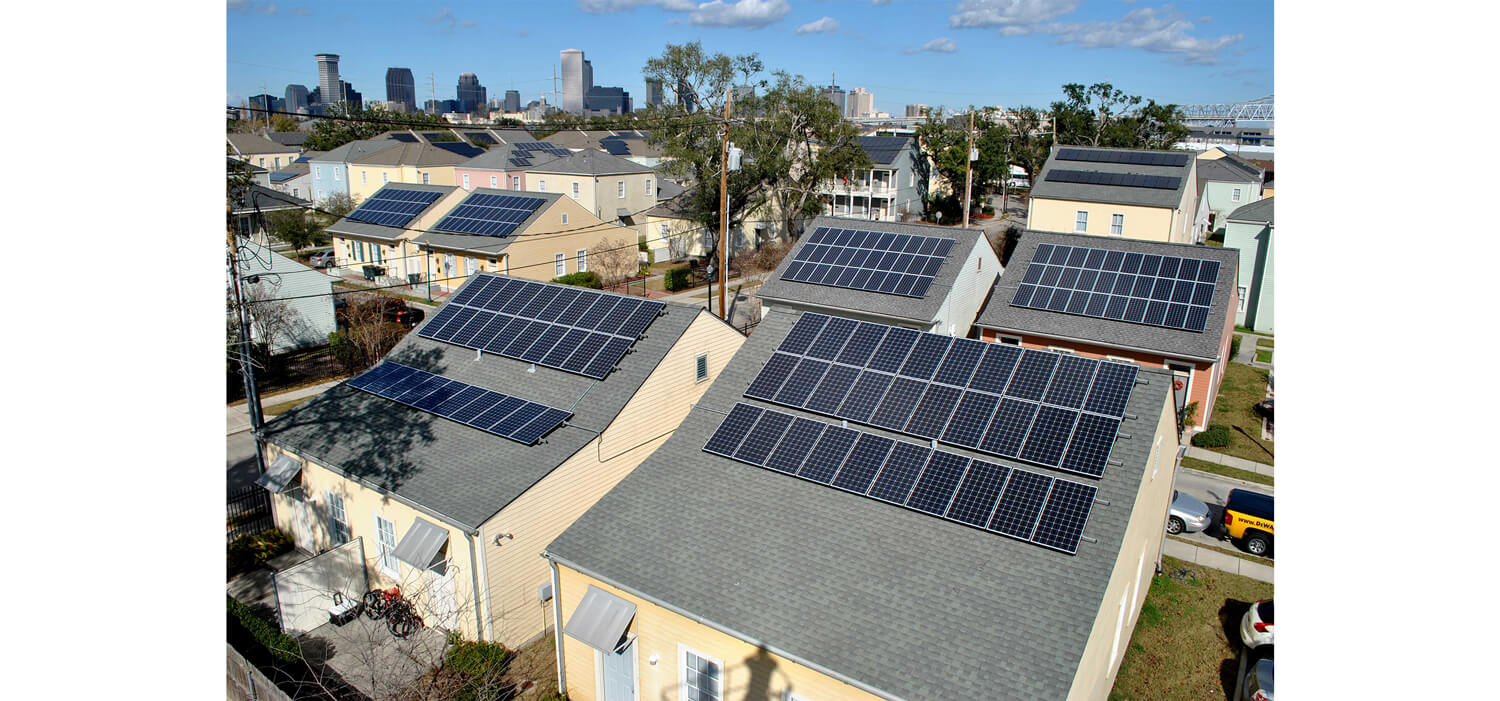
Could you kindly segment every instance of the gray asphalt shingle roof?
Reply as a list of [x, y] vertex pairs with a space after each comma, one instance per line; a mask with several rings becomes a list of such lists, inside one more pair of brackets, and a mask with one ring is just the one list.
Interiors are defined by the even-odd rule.
[[[1142, 149], [1110, 149], [1057, 145], [1053, 150], [1030, 191], [1030, 197], [1064, 200], [1097, 202], [1171, 208], [1175, 208], [1181, 203], [1183, 194], [1194, 167], [1194, 160], [1191, 153], [1173, 151], [1188, 157], [1184, 166], [1161, 166], [1064, 160], [1057, 159], [1059, 151], [1064, 148], [1088, 151], [1121, 152], [1140, 152]], [[1091, 172], [1137, 174], [1179, 177], [1178, 189], [1170, 190], [1154, 188], [1117, 186], [1049, 181], [1047, 175], [1054, 169]]]
[[[1154, 242], [1112, 237], [1052, 233], [1028, 230], [1023, 232], [1007, 266], [995, 284], [975, 323], [984, 328], [1094, 343], [1105, 346], [1152, 351], [1204, 360], [1213, 360], [1218, 356], [1225, 319], [1231, 313], [1230, 298], [1237, 281], [1238, 249]], [[1014, 306], [1010, 304], [1037, 247], [1041, 243], [1076, 246], [1213, 260], [1221, 265], [1205, 332], [1198, 332]]]
[[509, 162], [512, 157], [529, 154], [530, 163], [540, 164], [560, 157], [541, 151], [530, 151], [523, 149], [518, 149], [514, 143], [508, 143], [490, 147], [486, 152], [461, 163], [456, 168], [510, 171], [515, 170], [525, 170], [525, 166], [518, 166]]
[[601, 175], [653, 173], [652, 169], [620, 157], [609, 154], [602, 151], [589, 149], [577, 152], [542, 163], [528, 169], [528, 172], [589, 175]]
[[235, 204], [232, 214], [247, 214], [297, 208], [311, 208], [312, 202], [282, 192], [261, 186], [252, 184], [243, 194], [239, 202]]
[[[548, 547], [550, 557], [630, 592], [707, 621], [709, 625], [893, 697], [908, 699], [1065, 698], [1095, 619], [1103, 604], [1103, 597], [1146, 466], [1171, 377], [1163, 370], [1145, 367], [1127, 405], [1123, 434], [1112, 456], [1124, 464], [1110, 466], [1098, 482], [1100, 503], [1093, 508], [1078, 555], [1071, 556], [703, 452], [702, 447], [734, 403], [743, 401], [825, 422], [829, 418], [745, 399], [742, 393], [801, 314], [771, 311], [669, 440]], [[947, 447], [965, 455], [1039, 472], [1048, 470]], [[858, 425], [857, 429], [915, 443], [910, 437]]]
[[1225, 156], [1218, 159], [1198, 159], [1196, 163], [1198, 181], [1255, 183], [1261, 182], [1262, 174], [1257, 168], [1241, 162], [1230, 156]]
[[1268, 197], [1261, 200], [1241, 206], [1229, 214], [1227, 221], [1239, 221], [1263, 223], [1274, 223], [1274, 197]]
[[[406, 227], [388, 226], [350, 219], [346, 216], [325, 229], [328, 233], [344, 234], [389, 240], [395, 240], [408, 231]], [[440, 193], [439, 197], [426, 207], [414, 215], [411, 222], [426, 214], [443, 201], [443, 196], [456, 190], [456, 186], [442, 186], [413, 183], [391, 183], [384, 186], [378, 191], [370, 196], [367, 200], [379, 197], [381, 192], [392, 189], [427, 191]]]
[[329, 150], [310, 160], [320, 162], [349, 162], [383, 150], [395, 148], [402, 145], [402, 143], [388, 138], [375, 138], [377, 139], [359, 140], [350, 142]]
[[914, 321], [931, 322], [936, 316], [959, 274], [961, 267], [976, 243], [983, 239], [981, 230], [918, 224], [872, 221], [819, 216], [805, 227], [810, 232], [821, 226], [918, 235], [954, 239], [955, 243], [925, 296], [920, 298], [792, 281], [782, 278], [782, 274], [806, 241], [806, 237], [799, 240], [760, 289], [757, 296], [763, 299], [781, 300], [824, 307], [865, 312]]
[[235, 133], [226, 135], [227, 139], [237, 152], [245, 155], [283, 153], [297, 150], [297, 147], [284, 145], [278, 143], [258, 134]]
[[903, 136], [861, 136], [856, 138], [858, 144], [870, 157], [873, 162], [878, 165], [892, 165], [904, 148], [910, 143], [914, 143], [914, 138]]
[[388, 490], [450, 522], [474, 529], [594, 439], [616, 416], [702, 309], [670, 302], [613, 372], [603, 382], [540, 365], [531, 373], [529, 363], [489, 353], [477, 359], [474, 350], [421, 338], [414, 329], [385, 358], [481, 387], [573, 412], [570, 424], [559, 427], [535, 445], [528, 446], [358, 390], [343, 383], [265, 424], [267, 440], [344, 474]]

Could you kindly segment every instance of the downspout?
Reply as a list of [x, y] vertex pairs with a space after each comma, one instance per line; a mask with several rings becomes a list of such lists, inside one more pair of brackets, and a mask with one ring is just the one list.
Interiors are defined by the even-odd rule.
[[559, 690], [565, 697], [567, 692], [565, 663], [563, 651], [562, 630], [560, 600], [560, 576], [557, 562], [549, 557], [548, 560], [551, 570], [553, 610], [553, 623], [557, 664]]
[[476, 606], [476, 636], [479, 641], [484, 642], [484, 634], [481, 600], [481, 591], [479, 583], [477, 564], [475, 551], [477, 546], [477, 537], [479, 530], [467, 533], [469, 539], [471, 566], [471, 575]]
[[484, 621], [489, 623], [488, 629], [490, 629], [489, 637], [493, 640], [492, 622], [493, 618], [490, 600], [490, 591], [488, 577], [487, 555], [483, 545], [483, 540], [477, 537], [482, 533], [482, 525], [474, 534], [476, 543], [479, 543], [479, 567], [477, 571], [481, 580], [480, 601], [483, 611], [481, 631], [487, 630]]

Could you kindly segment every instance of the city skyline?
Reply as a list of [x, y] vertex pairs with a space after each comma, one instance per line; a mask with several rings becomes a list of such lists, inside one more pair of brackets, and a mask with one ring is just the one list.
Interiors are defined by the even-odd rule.
[[[454, 99], [457, 76], [476, 72], [494, 91], [518, 90], [523, 104], [544, 95], [553, 104], [553, 73], [563, 48], [584, 50], [594, 71], [593, 85], [616, 85], [635, 95], [648, 94], [640, 68], [668, 44], [702, 40], [705, 51], [735, 55], [757, 51], [768, 69], [785, 69], [823, 87], [835, 71], [846, 90], [862, 87], [877, 95], [877, 110], [900, 115], [902, 104], [921, 103], [952, 110], [968, 105], [1043, 106], [1060, 98], [1063, 83], [1108, 81], [1128, 93], [1179, 104], [1249, 100], [1273, 93], [1272, 8], [1269, 2], [1213, 3], [1081, 2], [1077, 0], [1040, 0], [1031, 4], [970, 0], [949, 4], [912, 0], [800, 2], [773, 0], [709, 3], [721, 10], [674, 11], [680, 4], [630, 0], [580, 0], [575, 3], [519, 3], [500, 8], [477, 4], [396, 6], [333, 2], [307, 9], [247, 1], [229, 3], [226, 97], [229, 105], [261, 92], [280, 95], [287, 85], [317, 85], [316, 53], [338, 54], [340, 78], [353, 85], [383, 84], [387, 67], [406, 66], [417, 76], [417, 100], [431, 98], [428, 75], [435, 76], [437, 99]], [[504, 61], [467, 49], [477, 42], [506, 44]], [[651, 36], [652, 42], [617, 39], [592, 44], [579, 38], [591, 36]], [[906, 28], [906, 38], [891, 39], [889, 26]], [[561, 25], [573, 30], [569, 37], [554, 30]]]

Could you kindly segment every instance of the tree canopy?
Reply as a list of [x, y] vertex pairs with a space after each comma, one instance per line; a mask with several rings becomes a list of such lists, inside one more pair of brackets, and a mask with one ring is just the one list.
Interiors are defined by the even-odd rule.
[[356, 109], [348, 109], [338, 106], [331, 106], [328, 111], [327, 118], [316, 121], [304, 145], [307, 150], [326, 151], [356, 140], [372, 138], [393, 129], [438, 127], [447, 128], [452, 126], [440, 117], [419, 112], [405, 113], [392, 112], [381, 107], [371, 107]]
[[1142, 97], [1127, 94], [1108, 83], [1097, 83], [1086, 87], [1081, 84], [1071, 83], [1063, 86], [1065, 100], [1052, 103], [1051, 108], [1056, 144], [1102, 147], [1169, 149], [1188, 135], [1189, 131], [1183, 123], [1183, 112], [1174, 104], [1161, 105], [1150, 99], [1141, 107]]

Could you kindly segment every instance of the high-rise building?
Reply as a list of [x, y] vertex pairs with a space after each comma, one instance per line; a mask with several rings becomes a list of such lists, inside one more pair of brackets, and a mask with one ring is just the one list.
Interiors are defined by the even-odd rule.
[[661, 106], [664, 102], [663, 82], [659, 79], [646, 78], [645, 82], [646, 86], [646, 98], [648, 106]]
[[905, 117], [911, 118], [914, 117], [923, 117], [930, 106], [923, 104], [909, 104], [905, 106]]
[[285, 87], [284, 98], [286, 107], [285, 111], [300, 114], [307, 114], [309, 110], [309, 95], [308, 90], [305, 86], [298, 84], [290, 84]]
[[631, 112], [631, 99], [629, 93], [619, 87], [611, 87], [593, 86], [590, 91], [587, 100], [589, 114], [611, 115], [627, 114]]
[[519, 92], [515, 90], [506, 90], [503, 111], [507, 113], [514, 113], [521, 111], [520, 97]]
[[339, 92], [340, 98], [336, 101], [344, 103], [347, 110], [358, 110], [362, 108], [362, 95], [356, 90], [352, 84], [339, 80]]
[[335, 54], [319, 54], [315, 57], [318, 65], [320, 97], [323, 104], [333, 104], [340, 101], [340, 84], [338, 68], [339, 56]]
[[561, 67], [561, 85], [560, 106], [563, 111], [578, 115], [584, 114], [588, 89], [592, 86], [592, 73], [591, 66], [584, 58], [584, 52], [577, 49], [565, 49], [560, 53]]
[[841, 116], [847, 116], [847, 103], [845, 91], [838, 84], [833, 84], [824, 89], [822, 96], [830, 101], [836, 108]]
[[251, 109], [250, 116], [251, 120], [257, 120], [264, 122], [267, 118], [267, 113], [276, 110], [276, 106], [277, 98], [268, 94], [260, 94], [249, 97], [247, 101], [248, 105]]
[[480, 110], [484, 105], [487, 99], [487, 92], [480, 84], [475, 73], [464, 73], [459, 76], [456, 94], [460, 112], [471, 113]]
[[417, 102], [413, 72], [409, 68], [397, 67], [389, 67], [386, 76], [387, 109], [398, 112], [411, 112], [416, 108]]
[[848, 94], [848, 109], [847, 116], [851, 118], [868, 118], [873, 117], [875, 113], [873, 99], [873, 94], [862, 88], [856, 88]]

